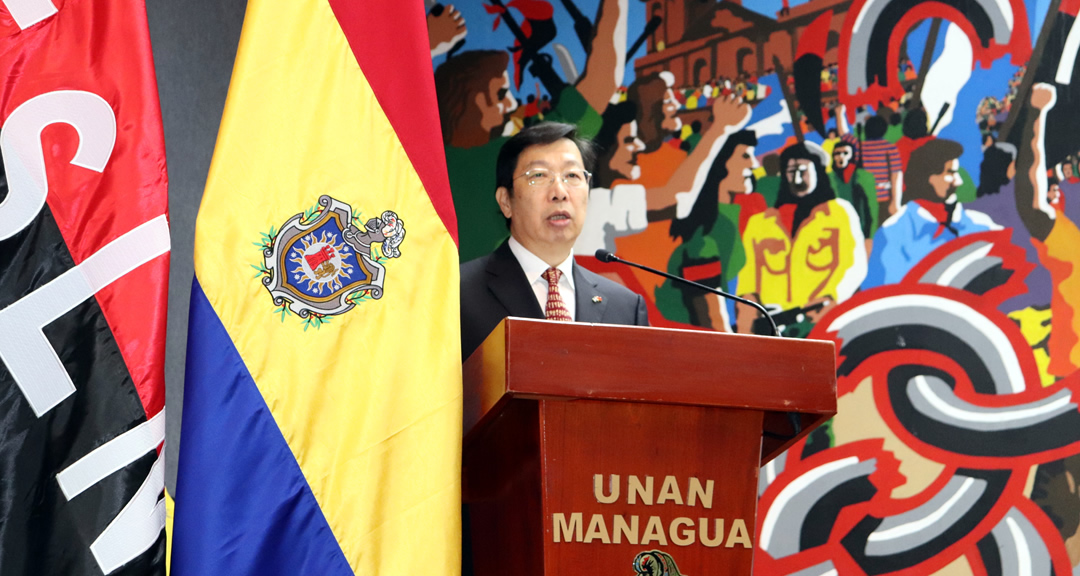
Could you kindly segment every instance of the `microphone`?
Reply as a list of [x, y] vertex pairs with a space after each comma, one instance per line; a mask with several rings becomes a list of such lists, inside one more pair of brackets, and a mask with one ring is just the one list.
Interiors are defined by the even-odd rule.
[[627, 265], [679, 282], [696, 287], [704, 291], [716, 294], [724, 298], [736, 301], [756, 308], [768, 321], [775, 337], [780, 337], [777, 326], [773, 318], [761, 304], [699, 283], [633, 262], [621, 258], [606, 249], [600, 249], [595, 252], [595, 257], [603, 263], [616, 262]]

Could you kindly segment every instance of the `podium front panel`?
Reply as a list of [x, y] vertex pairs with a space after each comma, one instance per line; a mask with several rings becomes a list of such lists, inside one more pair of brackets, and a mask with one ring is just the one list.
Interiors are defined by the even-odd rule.
[[596, 574], [629, 573], [630, 562], [673, 562], [683, 574], [751, 574], [762, 413], [758, 411], [691, 406], [668, 406], [661, 409], [649, 404], [579, 400], [540, 402], [545, 574]]

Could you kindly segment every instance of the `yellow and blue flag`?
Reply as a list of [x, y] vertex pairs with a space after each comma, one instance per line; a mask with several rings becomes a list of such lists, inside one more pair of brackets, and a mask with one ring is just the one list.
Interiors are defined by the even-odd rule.
[[299, 0], [288, 2], [250, 0], [222, 123], [196, 227], [195, 280], [192, 290], [172, 556], [173, 575], [302, 574], [454, 574], [460, 567], [460, 511], [461, 391], [456, 230], [441, 141], [422, 0]]

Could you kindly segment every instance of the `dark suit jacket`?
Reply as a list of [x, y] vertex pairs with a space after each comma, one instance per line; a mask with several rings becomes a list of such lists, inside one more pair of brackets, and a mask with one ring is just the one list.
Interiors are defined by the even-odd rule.
[[[544, 313], [508, 242], [504, 242], [497, 250], [488, 255], [462, 264], [460, 268], [461, 292], [462, 359], [467, 359], [501, 320], [509, 316], [543, 319]], [[575, 288], [576, 322], [648, 326], [648, 321], [644, 299], [626, 288], [583, 268], [575, 263], [573, 267]], [[596, 295], [601, 297], [599, 302], [592, 301]]]

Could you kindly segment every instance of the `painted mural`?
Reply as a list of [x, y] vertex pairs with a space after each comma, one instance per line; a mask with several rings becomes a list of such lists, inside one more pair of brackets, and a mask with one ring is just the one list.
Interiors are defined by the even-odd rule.
[[575, 247], [578, 262], [647, 296], [652, 325], [763, 334], [769, 327], [749, 309], [590, 256], [599, 248], [758, 301], [768, 308], [786, 337], [830, 339], [838, 345], [838, 416], [761, 471], [755, 575], [867, 574], [1080, 575], [1080, 252], [1080, 47], [1079, 0], [461, 0], [456, 6], [429, 3], [428, 21], [448, 166], [459, 222], [462, 261], [492, 251], [509, 233], [494, 199], [494, 163], [500, 145], [521, 127], [546, 119], [575, 123], [599, 148], [585, 231]]

